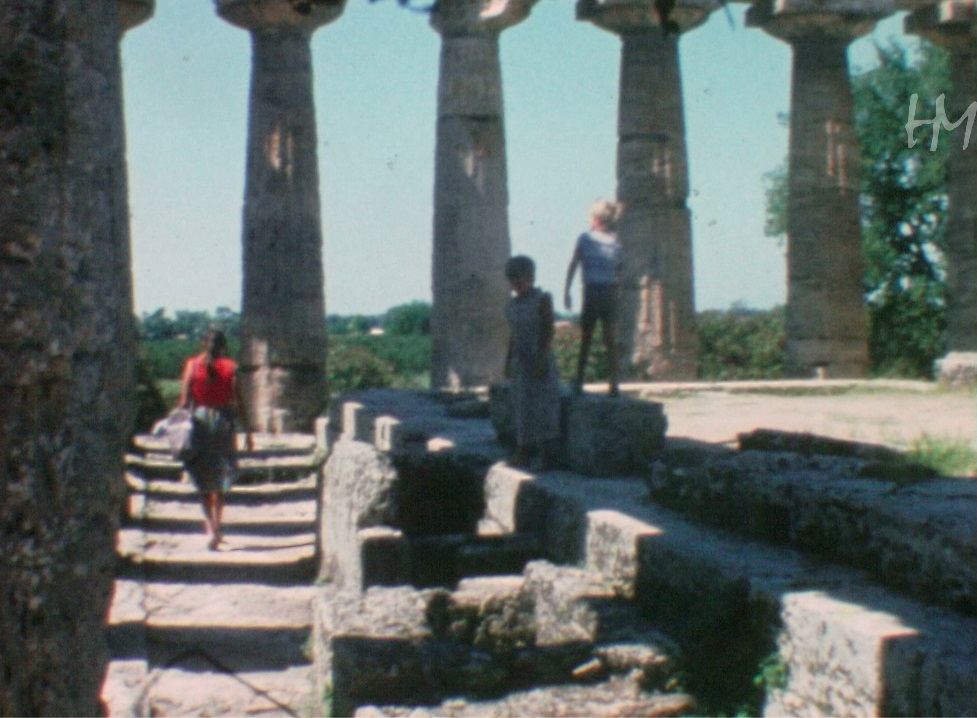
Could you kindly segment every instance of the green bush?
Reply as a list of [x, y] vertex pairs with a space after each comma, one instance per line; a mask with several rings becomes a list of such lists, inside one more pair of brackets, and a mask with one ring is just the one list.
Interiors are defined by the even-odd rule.
[[[561, 323], [556, 326], [553, 342], [553, 349], [560, 375], [565, 382], [570, 383], [575, 381], [581, 340], [581, 331], [578, 325], [574, 323]], [[587, 366], [584, 373], [584, 382], [608, 381], [609, 377], [609, 368], [607, 356], [604, 346], [600, 327], [594, 332]]]
[[328, 356], [327, 370], [330, 392], [334, 396], [348, 391], [391, 387], [395, 380], [395, 371], [392, 365], [380, 358], [370, 350], [360, 346], [352, 346], [342, 342], [334, 342], [330, 348]]
[[417, 334], [399, 335], [347, 335], [329, 340], [332, 346], [350, 348], [354, 347], [366, 350], [389, 365], [398, 378], [398, 385], [409, 386], [413, 384], [413, 378], [419, 375], [425, 375], [430, 372], [431, 358], [431, 341], [429, 336]]
[[705, 380], [771, 379], [783, 377], [785, 337], [783, 307], [766, 310], [750, 310], [734, 306], [728, 311], [706, 311], [698, 314], [697, 329], [700, 347], [700, 377]]
[[927, 296], [933, 288], [918, 284], [903, 290], [869, 302], [869, 341], [871, 370], [874, 375], [932, 379], [935, 360], [945, 352], [946, 309], [940, 299]]
[[136, 422], [135, 431], [141, 433], [149, 431], [154, 423], [165, 416], [170, 405], [166, 400], [160, 389], [145, 357], [144, 352], [139, 352], [136, 364], [137, 381], [136, 392]]

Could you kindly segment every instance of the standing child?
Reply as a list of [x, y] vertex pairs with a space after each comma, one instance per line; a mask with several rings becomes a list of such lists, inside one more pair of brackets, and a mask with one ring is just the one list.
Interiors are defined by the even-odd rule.
[[618, 374], [618, 353], [616, 333], [618, 306], [618, 288], [622, 265], [622, 249], [616, 233], [616, 227], [622, 208], [620, 204], [606, 200], [600, 200], [591, 207], [590, 218], [590, 230], [579, 236], [567, 271], [564, 294], [564, 301], [567, 311], [572, 307], [570, 289], [578, 265], [582, 266], [584, 288], [581, 318], [581, 345], [574, 388], [576, 395], [581, 393], [593, 334], [597, 321], [601, 321], [603, 338], [610, 370], [609, 385], [609, 396], [619, 395]]
[[516, 256], [507, 261], [505, 273], [514, 295], [507, 304], [505, 312], [510, 331], [510, 336], [505, 366], [506, 377], [512, 380], [513, 385], [517, 450], [509, 462], [515, 466], [526, 467], [533, 450], [538, 453], [540, 465], [545, 468], [550, 461], [551, 444], [559, 435], [559, 377], [552, 348], [554, 313], [551, 295], [534, 286], [535, 280], [535, 264], [528, 256]]

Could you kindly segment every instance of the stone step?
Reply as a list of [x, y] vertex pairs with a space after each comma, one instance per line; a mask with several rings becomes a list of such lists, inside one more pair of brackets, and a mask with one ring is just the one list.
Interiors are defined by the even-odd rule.
[[[453, 593], [442, 589], [415, 590], [407, 587], [374, 587], [363, 593], [342, 593], [329, 586], [316, 598], [316, 628], [313, 635], [317, 678], [330, 677], [334, 712], [343, 716], [370, 704], [435, 705], [446, 698], [487, 699], [542, 684], [564, 684], [568, 696], [578, 694], [570, 683], [581, 687], [605, 681], [616, 690], [618, 709], [650, 710], [654, 694], [675, 693], [668, 687], [675, 676], [674, 645], [647, 625], [630, 602], [616, 595], [612, 586], [595, 574], [537, 563], [522, 576], [465, 579]], [[581, 715], [574, 703], [563, 703], [562, 715]], [[688, 696], [681, 697], [684, 712], [693, 707]]]
[[[299, 456], [311, 455], [317, 451], [317, 445], [315, 435], [298, 433], [284, 434], [267, 434], [255, 432], [253, 435], [254, 451], [241, 451], [243, 455], [256, 458]], [[145, 434], [138, 434], [132, 438], [132, 445], [139, 453], [144, 454], [170, 455], [170, 446], [164, 439]], [[243, 434], [239, 434], [239, 445], [243, 445]]]
[[407, 547], [410, 584], [418, 587], [453, 586], [460, 580], [467, 577], [518, 574], [529, 561], [542, 556], [542, 551], [535, 536], [523, 532], [500, 536], [447, 535], [412, 537], [407, 541]]
[[535, 533], [557, 562], [583, 565], [616, 581], [640, 603], [646, 615], [661, 623], [679, 642], [691, 670], [686, 685], [692, 693], [705, 699], [749, 698], [756, 678], [766, 682], [766, 715], [977, 715], [977, 622], [972, 617], [903, 597], [878, 585], [864, 572], [814, 561], [789, 548], [769, 546], [689, 522], [648, 500], [648, 488], [641, 479], [590, 479], [565, 472], [531, 475], [500, 464], [493, 467], [486, 480], [487, 516], [508, 529]]
[[357, 718], [499, 718], [517, 716], [557, 717], [574, 716], [588, 716], [596, 718], [651, 718], [695, 715], [695, 700], [683, 693], [657, 694], [642, 691], [636, 683], [626, 677], [614, 677], [609, 680], [591, 685], [556, 685], [515, 692], [495, 701], [475, 701], [458, 698], [449, 699], [433, 707], [378, 706], [374, 705], [365, 706], [352, 713]]
[[[317, 454], [285, 456], [256, 457], [243, 454], [238, 455], [238, 468], [239, 482], [252, 483], [261, 481], [270, 483], [293, 481], [303, 479], [319, 471], [323, 463], [323, 457]], [[184, 464], [168, 455], [156, 454], [141, 455], [137, 454], [126, 454], [126, 465], [128, 472], [134, 476], [149, 479], [164, 478], [179, 481], [185, 470]]]
[[[977, 478], [943, 478], [915, 473], [909, 477], [899, 472], [910, 464], [899, 461], [896, 452], [880, 447], [779, 432], [756, 432], [741, 438], [744, 445], [796, 449], [791, 451], [696, 452], [689, 442], [678, 444], [648, 473], [647, 484], [653, 500], [692, 519], [733, 531], [755, 539], [792, 546], [814, 556], [867, 571], [877, 580], [927, 603], [937, 603], [972, 616], [977, 612]], [[820, 453], [799, 452], [807, 447]]]
[[[302, 501], [314, 504], [317, 494], [316, 477], [306, 477], [297, 481], [285, 483], [251, 484], [235, 484], [225, 495], [225, 504], [230, 505], [272, 505], [286, 501], [297, 502]], [[188, 479], [175, 482], [163, 479], [148, 480], [128, 474], [126, 480], [131, 494], [136, 494], [156, 500], [170, 500], [187, 502], [198, 501], [198, 493], [193, 483]]]
[[267, 715], [313, 715], [320, 709], [311, 693], [312, 677], [307, 648], [310, 636], [315, 552], [316, 477], [309, 477], [293, 483], [236, 486], [225, 496], [224, 539], [219, 551], [208, 551], [198, 494], [191, 483], [129, 477], [129, 513], [117, 540], [118, 565], [115, 596], [109, 618], [108, 640], [112, 655], [102, 695], [110, 716]]
[[[118, 577], [134, 580], [143, 579], [158, 582], [186, 584], [236, 583], [251, 582], [271, 586], [286, 586], [311, 583], [315, 573], [315, 563], [311, 552], [298, 554], [294, 553], [277, 561], [260, 561], [208, 562], [200, 560], [182, 560], [170, 557], [149, 558], [140, 560], [133, 558], [120, 558], [116, 573]], [[206, 539], [200, 538], [198, 551], [205, 551]]]
[[190, 654], [170, 667], [152, 669], [149, 678], [149, 688], [145, 700], [147, 712], [141, 715], [180, 718], [188, 716], [299, 716], [319, 715], [320, 706], [309, 691], [311, 667], [307, 665], [294, 665], [275, 670], [228, 671], [205, 655]]
[[[137, 602], [127, 601], [119, 592], [126, 582], [117, 582], [117, 593], [110, 616], [108, 638], [112, 657], [103, 694], [111, 716], [188, 715], [298, 715], [311, 714], [311, 668], [305, 652], [311, 628], [311, 586], [270, 587], [252, 584], [139, 584], [145, 589]], [[126, 605], [138, 607], [138, 614], [124, 611]]]

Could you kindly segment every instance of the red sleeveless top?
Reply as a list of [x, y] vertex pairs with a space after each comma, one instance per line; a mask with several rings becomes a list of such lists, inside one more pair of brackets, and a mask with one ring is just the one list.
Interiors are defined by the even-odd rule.
[[195, 405], [200, 406], [218, 408], [224, 408], [232, 401], [234, 393], [234, 380], [237, 369], [236, 362], [226, 357], [219, 357], [214, 362], [214, 376], [211, 378], [205, 355], [188, 358], [186, 371], [190, 372], [190, 394]]

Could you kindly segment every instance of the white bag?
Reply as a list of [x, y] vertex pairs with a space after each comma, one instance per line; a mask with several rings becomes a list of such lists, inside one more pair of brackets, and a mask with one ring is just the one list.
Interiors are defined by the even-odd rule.
[[172, 411], [163, 419], [155, 423], [151, 433], [154, 438], [162, 438], [167, 442], [174, 457], [184, 462], [190, 455], [192, 447], [192, 440], [193, 424], [192, 413], [186, 408], [177, 408]]

